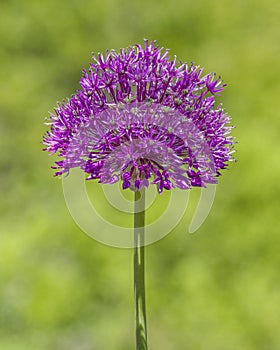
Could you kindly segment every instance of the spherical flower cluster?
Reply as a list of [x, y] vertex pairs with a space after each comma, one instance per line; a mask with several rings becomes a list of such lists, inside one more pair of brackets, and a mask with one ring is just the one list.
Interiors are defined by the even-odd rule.
[[88, 174], [88, 179], [98, 179], [102, 183], [112, 183], [121, 180], [124, 189], [138, 190], [142, 186], [146, 187], [150, 184], [156, 184], [159, 192], [173, 188], [189, 189], [193, 186], [204, 186], [208, 183], [216, 183], [221, 169], [225, 168], [231, 159], [233, 141], [230, 133], [232, 128], [229, 124], [230, 118], [220, 104], [216, 107], [215, 96], [223, 90], [225, 85], [212, 73], [202, 76], [202, 67], [176, 62], [176, 58], [170, 59], [168, 51], [156, 46], [155, 42], [145, 41], [143, 47], [138, 44], [117, 53], [113, 50], [107, 52], [105, 57], [101, 54], [94, 58], [88, 71], [84, 70], [80, 81], [81, 89], [64, 103], [59, 104], [50, 118], [50, 131], [45, 134], [44, 141], [47, 151], [58, 154], [62, 159], [56, 162], [57, 175], [67, 172], [74, 167], [79, 167]]

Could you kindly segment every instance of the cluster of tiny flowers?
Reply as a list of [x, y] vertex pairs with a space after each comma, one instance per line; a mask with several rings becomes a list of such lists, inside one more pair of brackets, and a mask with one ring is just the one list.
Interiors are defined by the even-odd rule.
[[223, 90], [225, 85], [212, 73], [202, 76], [202, 68], [184, 63], [177, 64], [176, 58], [170, 59], [168, 51], [156, 46], [155, 42], [145, 41], [143, 47], [137, 44], [117, 53], [113, 50], [107, 52], [105, 57], [101, 54], [94, 58], [88, 71], [84, 70], [80, 81], [81, 89], [64, 103], [59, 104], [50, 118], [50, 131], [45, 134], [44, 141], [47, 151], [58, 154], [61, 158], [53, 168], [57, 169], [56, 176], [67, 172], [74, 167], [79, 167], [88, 174], [88, 179], [98, 179], [102, 183], [112, 183], [121, 180], [124, 189], [138, 190], [142, 186], [147, 187], [150, 183], [156, 184], [159, 192], [173, 188], [189, 189], [193, 186], [204, 186], [208, 183], [216, 183], [221, 169], [224, 169], [232, 158], [232, 144], [230, 118], [221, 106], [215, 104], [215, 96]]

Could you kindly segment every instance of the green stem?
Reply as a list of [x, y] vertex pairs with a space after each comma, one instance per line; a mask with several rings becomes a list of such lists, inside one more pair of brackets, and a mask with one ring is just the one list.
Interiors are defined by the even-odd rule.
[[135, 309], [136, 331], [136, 350], [147, 350], [147, 337], [146, 314], [145, 287], [145, 266], [144, 243], [145, 209], [145, 189], [135, 192], [134, 215], [134, 287]]

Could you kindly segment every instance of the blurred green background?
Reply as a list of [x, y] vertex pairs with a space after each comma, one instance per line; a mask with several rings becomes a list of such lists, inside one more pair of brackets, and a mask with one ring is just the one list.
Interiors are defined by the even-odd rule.
[[185, 234], [191, 215], [186, 215], [183, 220], [166, 238], [147, 248], [147, 291], [149, 338], [150, 349], [176, 350], [181, 349], [212, 350], [275, 350], [280, 348], [280, 238], [279, 207], [280, 188], [279, 179], [280, 164], [279, 69], [280, 46], [279, 23], [279, 1], [267, 0], [157, 1], [104, 1], [69, 0], [40, 2], [36, 1], [1, 0], [0, 7], [0, 185], [1, 191], [0, 214], [0, 349], [7, 350], [128, 350], [134, 348], [134, 335], [132, 251], [105, 246], [91, 239], [76, 226], [65, 205], [60, 179], [53, 178], [50, 166], [55, 159], [42, 152], [41, 136], [47, 129], [43, 120], [58, 102], [77, 90], [82, 67], [88, 67], [92, 52], [129, 46], [146, 38], [157, 40], [159, 45], [169, 48], [180, 60], [202, 64], [206, 72], [217, 71], [228, 85], [221, 99], [237, 127], [234, 132], [238, 142], [236, 155], [238, 159], [221, 177], [212, 211], [203, 226], [193, 235]]

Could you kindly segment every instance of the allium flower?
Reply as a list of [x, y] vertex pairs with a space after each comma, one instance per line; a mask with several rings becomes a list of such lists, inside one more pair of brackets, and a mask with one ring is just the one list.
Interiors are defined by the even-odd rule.
[[203, 69], [192, 64], [176, 63], [176, 58], [170, 59], [168, 51], [156, 46], [155, 42], [145, 40], [144, 47], [138, 44], [117, 53], [113, 50], [107, 52], [105, 57], [101, 54], [95, 55], [88, 71], [84, 70], [80, 81], [81, 89], [67, 101], [58, 105], [50, 119], [51, 130], [44, 137], [47, 152], [57, 153], [62, 159], [56, 162], [57, 175], [67, 172], [74, 167], [79, 167], [88, 174], [88, 179], [98, 179], [102, 183], [111, 183], [121, 180], [123, 189], [130, 188], [137, 191], [142, 185], [146, 187], [150, 184], [156, 184], [159, 192], [176, 187], [183, 189], [188, 189], [193, 186], [204, 186], [208, 183], [216, 183], [221, 169], [225, 169], [231, 158], [233, 140], [230, 134], [232, 127], [228, 125], [230, 120], [221, 105], [216, 106], [215, 96], [223, 90], [225, 85], [212, 73], [202, 76]]

